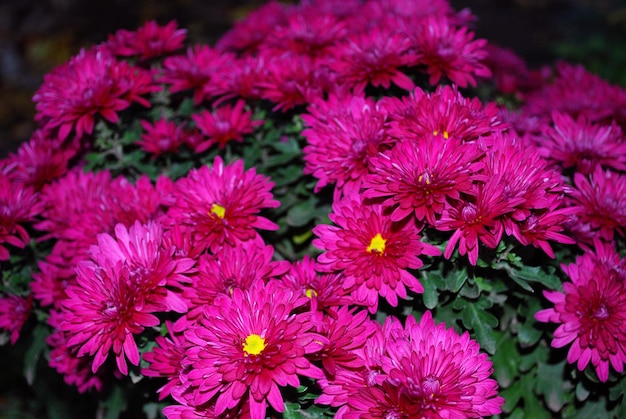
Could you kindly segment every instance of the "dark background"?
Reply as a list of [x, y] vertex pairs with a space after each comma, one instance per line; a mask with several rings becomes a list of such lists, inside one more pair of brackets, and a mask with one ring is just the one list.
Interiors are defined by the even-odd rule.
[[[258, 0], [0, 0], [0, 158], [17, 147], [21, 141], [28, 139], [35, 127], [33, 122], [34, 106], [31, 100], [33, 93], [41, 85], [43, 75], [55, 66], [64, 62], [81, 48], [106, 40], [107, 35], [121, 28], [133, 30], [147, 20], [154, 19], [163, 24], [175, 18], [181, 27], [187, 29], [189, 41], [213, 44], [235, 21], [265, 1]], [[614, 82], [626, 83], [626, 40], [626, 11], [626, 0], [450, 0], [456, 11], [468, 6], [478, 18], [474, 28], [477, 36], [514, 50], [528, 62], [531, 67], [552, 63], [557, 56], [584, 63], [592, 70]]]

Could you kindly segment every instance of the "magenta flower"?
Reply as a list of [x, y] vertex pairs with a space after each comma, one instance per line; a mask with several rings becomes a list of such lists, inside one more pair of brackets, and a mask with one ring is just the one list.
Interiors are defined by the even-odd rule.
[[34, 120], [44, 124], [47, 129], [58, 128], [58, 136], [60, 140], [65, 140], [73, 129], [77, 138], [92, 133], [97, 115], [112, 123], [117, 123], [119, 119], [118, 112], [130, 106], [131, 102], [139, 100], [145, 105], [145, 99], [139, 98], [141, 94], [150, 92], [159, 88], [149, 84], [152, 77], [145, 78], [145, 72], [126, 63], [118, 61], [104, 50], [94, 49], [82, 52], [67, 62], [44, 76], [44, 82], [32, 99], [36, 104], [37, 113]]
[[479, 251], [479, 242], [494, 250], [498, 246], [504, 230], [501, 217], [506, 214], [513, 211], [513, 207], [522, 201], [521, 199], [516, 201], [504, 198], [502, 185], [498, 180], [493, 178], [483, 185], [475, 185], [473, 195], [468, 195], [466, 199], [459, 200], [445, 209], [435, 228], [442, 231], [454, 231], [447, 244], [443, 256], [448, 259], [452, 256], [453, 251], [457, 244], [459, 245], [459, 255], [467, 254], [470, 264], [476, 265]]
[[181, 55], [172, 56], [165, 59], [163, 63], [163, 73], [159, 80], [161, 82], [170, 84], [170, 92], [174, 93], [191, 89], [193, 90], [193, 98], [195, 104], [200, 104], [209, 93], [213, 93], [221, 91], [220, 80], [224, 73], [230, 72], [235, 62], [235, 58], [233, 54], [220, 52], [205, 45], [197, 45], [187, 49], [187, 54], [183, 56]]
[[412, 90], [415, 86], [413, 82], [400, 68], [415, 65], [416, 57], [410, 50], [411, 44], [410, 40], [405, 34], [382, 27], [374, 26], [371, 30], [349, 36], [345, 41], [338, 44], [333, 50], [333, 58], [330, 62], [330, 66], [337, 74], [340, 82], [351, 87], [356, 95], [362, 95], [368, 83], [374, 86], [381, 86], [388, 90], [392, 82], [404, 90]]
[[600, 165], [604, 168], [619, 171], [626, 171], [626, 144], [623, 140], [621, 128], [614, 123], [610, 125], [599, 125], [588, 122], [584, 115], [580, 115], [575, 120], [570, 115], [556, 111], [552, 113], [553, 126], [545, 126], [541, 137], [537, 139], [540, 154], [547, 159], [558, 162], [565, 169], [573, 167], [580, 173], [587, 174], [594, 172], [596, 166]]
[[602, 170], [601, 166], [596, 166], [595, 171], [588, 176], [575, 172], [574, 179], [575, 187], [571, 193], [572, 203], [581, 208], [577, 214], [578, 222], [583, 225], [588, 225], [591, 230], [597, 232], [602, 239], [609, 241], [613, 240], [615, 233], [624, 236], [626, 224], [626, 176], [609, 170]]
[[[387, 349], [388, 359], [383, 359], [383, 368], [388, 377], [387, 381], [402, 389], [399, 393], [410, 399], [411, 403], [417, 414], [411, 417], [437, 418], [444, 417], [458, 417], [477, 418], [501, 413], [501, 407], [504, 402], [502, 397], [497, 396], [498, 383], [490, 377], [493, 371], [492, 365], [486, 354], [480, 352], [480, 348], [476, 341], [470, 339], [468, 331], [459, 336], [451, 327], [447, 329], [444, 323], [435, 324], [430, 311], [426, 311], [418, 324], [413, 316], [408, 316], [406, 322], [406, 338], [396, 339]], [[365, 408], [369, 407], [374, 400], [370, 399], [370, 404], [358, 396], [354, 399], [363, 403]]]
[[159, 401], [170, 395], [172, 388], [181, 384], [179, 374], [183, 372], [181, 362], [185, 353], [185, 342], [182, 333], [173, 332], [171, 323], [167, 322], [168, 336], [159, 336], [155, 338], [156, 345], [151, 351], [144, 354], [143, 359], [151, 365], [141, 370], [141, 374], [148, 377], [163, 377], [168, 379], [167, 383], [156, 391], [159, 393]]
[[309, 114], [303, 114], [302, 117], [308, 127], [302, 133], [308, 144], [303, 148], [305, 165], [304, 173], [311, 174], [319, 180], [315, 188], [316, 192], [329, 184], [337, 184], [337, 189], [341, 191], [346, 185], [358, 187], [368, 171], [370, 160], [380, 152], [390, 147], [391, 140], [386, 133], [386, 117], [373, 100], [351, 95], [340, 97], [331, 95], [327, 101], [317, 100], [308, 108]]
[[626, 276], [623, 269], [624, 263], [623, 259], [616, 263], [611, 263], [611, 259], [616, 259], [614, 250], [612, 258], [603, 257], [606, 251], [596, 238], [597, 254], [589, 252], [577, 258], [576, 262], [562, 267], [572, 282], [563, 283], [563, 291], [544, 291], [544, 296], [554, 304], [553, 308], [541, 310], [535, 314], [535, 318], [542, 322], [550, 322], [560, 324], [555, 331], [551, 346], [557, 348], [571, 344], [567, 357], [569, 363], [576, 363], [579, 370], [584, 370], [591, 361], [599, 379], [605, 383], [608, 379], [610, 365], [616, 372], [623, 373], [626, 360], [626, 331], [623, 326], [626, 322]]
[[198, 153], [205, 151], [214, 144], [218, 145], [219, 149], [223, 149], [229, 141], [243, 142], [244, 135], [253, 133], [256, 127], [263, 124], [263, 120], [252, 120], [252, 111], [244, 111], [245, 102], [239, 99], [234, 106], [227, 105], [217, 108], [212, 111], [205, 110], [198, 114], [191, 115], [198, 128], [208, 139], [196, 145], [195, 150]]
[[415, 32], [411, 34], [413, 41], [417, 46], [417, 63], [426, 65], [426, 71], [430, 76], [429, 81], [431, 85], [437, 84], [443, 75], [461, 87], [476, 86], [475, 76], [482, 77], [491, 77], [491, 70], [481, 62], [487, 57], [487, 52], [484, 48], [487, 40], [474, 40], [474, 33], [469, 31], [465, 26], [458, 27], [445, 17], [438, 16], [426, 17], [422, 24], [416, 26]]
[[187, 31], [184, 29], [178, 29], [176, 21], [171, 21], [164, 26], [158, 25], [156, 21], [149, 21], [135, 31], [122, 30], [118, 30], [114, 35], [110, 35], [104, 47], [110, 50], [114, 54], [122, 56], [138, 56], [142, 60], [158, 57], [177, 51], [183, 47]]
[[173, 153], [177, 152], [179, 148], [185, 141], [185, 134], [182, 126], [176, 124], [172, 121], [168, 121], [164, 119], [156, 120], [153, 124], [145, 120], [141, 120], [141, 125], [144, 129], [145, 133], [141, 135], [141, 139], [135, 143], [143, 149], [143, 150], [156, 156], [165, 153]]
[[210, 249], [214, 254], [224, 245], [234, 246], [244, 241], [252, 239], [258, 235], [255, 229], [272, 230], [279, 229], [276, 224], [257, 214], [264, 208], [277, 208], [280, 202], [274, 200], [270, 191], [274, 184], [264, 176], [256, 173], [255, 167], [244, 172], [243, 161], [239, 160], [227, 166], [219, 156], [215, 159], [212, 169], [205, 166], [193, 170], [185, 177], [176, 181], [176, 204], [169, 209], [168, 218], [174, 224], [182, 224], [194, 228], [194, 239], [198, 245]]
[[398, 143], [389, 151], [371, 159], [371, 174], [366, 175], [363, 184], [365, 198], [384, 198], [381, 205], [392, 210], [390, 217], [394, 221], [401, 221], [414, 214], [416, 219], [435, 225], [447, 204], [447, 200], [458, 200], [462, 193], [472, 193], [472, 181], [481, 177], [477, 173], [482, 167], [480, 160], [484, 152], [473, 143], [464, 143], [457, 137], [446, 138], [443, 134], [430, 135], [420, 140], [405, 140]]
[[26, 321], [31, 313], [32, 299], [30, 296], [26, 298], [11, 294], [7, 294], [6, 296], [0, 298], [0, 328], [10, 332], [10, 340], [11, 344], [15, 344], [20, 334], [23, 325]]
[[5, 173], [0, 172], [0, 261], [9, 260], [10, 256], [9, 250], [3, 245], [6, 243], [19, 248], [24, 248], [30, 241], [30, 236], [25, 227], [27, 223], [35, 222], [35, 217], [41, 212], [43, 206], [38, 196], [31, 187], [11, 182]]
[[397, 297], [406, 298], [406, 287], [417, 293], [423, 292], [423, 287], [416, 277], [406, 270], [420, 268], [423, 264], [418, 255], [440, 255], [439, 251], [435, 246], [420, 242], [419, 229], [413, 221], [398, 225], [384, 214], [380, 205], [365, 205], [358, 196], [349, 196], [333, 204], [333, 212], [328, 216], [336, 225], [318, 225], [312, 230], [318, 237], [312, 244], [325, 251], [318, 258], [321, 270], [328, 272], [342, 272], [344, 276], [343, 288], [351, 291], [356, 302], [367, 305], [372, 313], [377, 309], [379, 295], [383, 297], [393, 306], [397, 306], [398, 302]]
[[272, 281], [266, 285], [259, 281], [249, 290], [234, 289], [232, 295], [219, 296], [215, 304], [206, 306], [205, 313], [199, 324], [185, 332], [185, 338], [190, 343], [183, 360], [184, 372], [181, 376], [181, 386], [173, 389], [172, 394], [179, 403], [195, 407], [214, 402], [214, 411], [217, 415], [238, 406], [247, 396], [251, 419], [264, 419], [268, 404], [278, 412], [284, 411], [284, 402], [279, 387], [290, 386], [298, 388], [300, 382], [298, 375], [321, 379], [324, 373], [307, 359], [307, 355], [319, 351], [327, 340], [322, 336], [312, 332], [313, 322], [310, 313], [297, 313], [293, 311], [307, 302], [306, 297], [299, 296]]

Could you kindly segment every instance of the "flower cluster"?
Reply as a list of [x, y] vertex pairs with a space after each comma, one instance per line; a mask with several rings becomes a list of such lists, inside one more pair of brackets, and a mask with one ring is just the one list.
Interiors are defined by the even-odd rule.
[[[474, 38], [469, 10], [456, 13], [446, 1], [366, 0], [308, 0], [294, 6], [271, 1], [240, 21], [216, 44], [185, 47], [186, 33], [173, 22], [163, 26], [151, 21], [135, 31], [119, 30], [103, 43], [82, 51], [47, 75], [34, 97], [39, 128], [18, 151], [0, 162], [0, 327], [15, 345], [32, 322], [45, 323], [41, 347], [51, 368], [82, 393], [136, 388], [158, 400], [167, 418], [221, 417], [262, 419], [300, 410], [346, 418], [480, 417], [503, 414], [519, 415], [518, 400], [530, 411], [538, 403], [555, 413], [566, 403], [575, 408], [574, 395], [549, 398], [539, 376], [551, 361], [546, 348], [570, 346], [565, 359], [582, 371], [591, 363], [600, 381], [617, 387], [626, 362], [624, 229], [626, 225], [626, 123], [621, 109], [626, 93], [577, 66], [560, 63], [552, 73], [530, 71], [515, 54]], [[489, 82], [499, 101], [482, 101], [470, 87]], [[570, 382], [552, 386], [562, 392], [578, 385], [573, 374]], [[538, 328], [535, 321], [557, 323], [556, 330]]]

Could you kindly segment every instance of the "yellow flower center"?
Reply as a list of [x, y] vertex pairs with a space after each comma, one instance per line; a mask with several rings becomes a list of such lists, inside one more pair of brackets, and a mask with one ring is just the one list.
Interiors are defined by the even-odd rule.
[[250, 334], [246, 339], [243, 348], [246, 356], [251, 355], [259, 355], [266, 347], [265, 343], [265, 339], [260, 336], [256, 334]]
[[212, 204], [210, 212], [218, 217], [218, 218], [223, 219], [225, 216], [225, 207], [222, 206], [218, 204], [214, 203], [215, 204]]
[[[448, 139], [449, 137], [449, 133], [447, 131], [443, 131], [443, 135], [445, 139]], [[433, 130], [433, 135], [436, 136], [439, 134], [439, 131], [435, 130], [434, 132]]]
[[314, 290], [310, 288], [305, 290], [305, 295], [309, 298], [317, 297], [318, 293]]
[[371, 253], [374, 252], [380, 254], [382, 254], [385, 250], [386, 239], [383, 238], [380, 233], [377, 233], [372, 239], [369, 245], [366, 250]]

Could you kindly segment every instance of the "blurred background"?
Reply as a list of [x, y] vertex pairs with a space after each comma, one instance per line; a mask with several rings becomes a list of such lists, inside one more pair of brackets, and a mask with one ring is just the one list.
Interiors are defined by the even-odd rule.
[[[155, 19], [162, 25], [176, 18], [180, 27], [188, 29], [188, 38], [192, 43], [213, 43], [238, 19], [245, 17], [247, 13], [262, 4], [264, 0], [22, 0], [0, 0], [0, 158], [18, 147], [19, 143], [29, 138], [35, 127], [33, 122], [34, 108], [31, 98], [41, 83], [44, 74], [78, 52], [80, 48], [104, 41], [108, 35], [121, 28], [133, 30], [147, 20]], [[468, 6], [478, 18], [474, 28], [477, 37], [486, 39], [501, 46], [510, 48], [527, 61], [531, 68], [552, 63], [558, 57], [585, 64], [588, 68], [614, 83], [626, 84], [626, 0], [450, 0], [456, 11]]]

